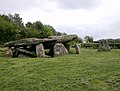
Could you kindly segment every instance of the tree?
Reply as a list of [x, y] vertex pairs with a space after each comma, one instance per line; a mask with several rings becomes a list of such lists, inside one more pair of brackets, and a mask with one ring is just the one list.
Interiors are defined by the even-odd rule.
[[16, 29], [17, 33], [16, 36], [17, 34], [16, 38], [18, 39], [25, 38], [28, 37], [25, 35], [27, 35], [25, 26], [24, 25], [22, 19], [19, 14], [15, 13], [14, 15], [10, 14], [8, 14], [8, 15], [10, 22], [14, 24], [16, 28], [15, 31]]
[[93, 42], [93, 37], [92, 36], [90, 37], [91, 36], [86, 36], [85, 35], [84, 40], [86, 43]]
[[29, 22], [25, 24], [27, 28], [32, 28], [32, 24], [33, 23]]
[[79, 39], [79, 43], [83, 43], [83, 39], [81, 37], [77, 38]]
[[43, 25], [40, 21], [32, 22], [34, 23], [29, 22], [25, 25], [27, 26], [24, 26], [22, 19], [20, 16], [20, 15], [15, 13], [14, 15], [10, 14], [6, 15], [2, 14], [4, 15], [0, 15], [0, 43], [3, 43], [11, 41], [20, 39], [25, 38], [30, 38], [34, 37], [39, 38], [47, 38], [48, 36], [55, 35], [66, 35], [66, 33], [57, 32], [52, 26], [48, 25]]
[[9, 14], [8, 16], [10, 20], [14, 23], [15, 23], [16, 26], [20, 29], [24, 27], [24, 25], [22, 19], [19, 14], [15, 13], [14, 15]]
[[44, 26], [40, 21], [35, 21], [37, 22], [33, 22], [32, 27], [32, 28], [37, 30], [40, 31], [41, 31]]
[[8, 17], [5, 15], [0, 15], [0, 43], [4, 43], [8, 41], [15, 40], [16, 38], [15, 34], [16, 36], [16, 29], [15, 31], [16, 28], [14, 24], [15, 23], [12, 23], [10, 22]]
[[52, 35], [52, 31], [51, 30], [48, 26], [44, 25], [44, 27], [42, 29], [41, 34], [41, 38], [46, 38]]
[[56, 30], [50, 25], [43, 25], [49, 29], [50, 32], [51, 30], [51, 35], [55, 36], [56, 34]]

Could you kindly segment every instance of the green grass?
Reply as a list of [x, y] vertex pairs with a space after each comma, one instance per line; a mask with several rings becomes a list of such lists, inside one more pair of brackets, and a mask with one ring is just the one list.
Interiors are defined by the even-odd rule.
[[5, 57], [4, 58], [2, 54], [0, 54], [0, 91], [120, 91], [120, 50], [113, 50], [110, 52], [97, 52], [97, 50], [93, 49], [81, 49], [81, 54], [75, 54], [65, 55], [53, 58], [9, 58]]

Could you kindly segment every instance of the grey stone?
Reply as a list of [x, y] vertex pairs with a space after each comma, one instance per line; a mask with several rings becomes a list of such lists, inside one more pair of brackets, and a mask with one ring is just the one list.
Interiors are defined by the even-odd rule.
[[110, 47], [107, 40], [101, 39], [103, 40], [99, 40], [99, 45], [98, 52], [103, 51], [110, 51]]
[[27, 46], [36, 45], [42, 43], [46, 42], [44, 43], [49, 42], [51, 42], [49, 43], [54, 42], [57, 40], [51, 39], [46, 39], [48, 38], [43, 39], [31, 38], [25, 38], [27, 39], [22, 39], [14, 41], [8, 42], [3, 45], [6, 47], [20, 47]]
[[67, 43], [71, 41], [73, 41], [73, 40], [78, 38], [78, 36], [74, 34], [75, 35], [68, 35], [56, 36], [51, 36], [48, 38], [55, 40], [59, 43]]
[[62, 55], [67, 54], [68, 54], [68, 51], [62, 43], [56, 43], [54, 46], [53, 50], [54, 52], [54, 56]]
[[6, 51], [5, 55], [8, 57], [12, 57], [13, 53], [11, 48], [8, 48]]
[[45, 52], [43, 44], [39, 44], [37, 45], [36, 46], [36, 53], [37, 57], [45, 57]]
[[29, 56], [36, 57], [36, 53], [34, 51], [30, 51], [26, 49], [20, 48], [15, 48], [15, 52], [12, 52], [15, 54], [12, 56], [16, 57], [20, 54], [23, 54]]
[[76, 54], [80, 54], [80, 46], [77, 44], [75, 44], [75, 46]]
[[32, 57], [24, 54], [20, 54], [19, 53], [18, 58], [29, 58]]

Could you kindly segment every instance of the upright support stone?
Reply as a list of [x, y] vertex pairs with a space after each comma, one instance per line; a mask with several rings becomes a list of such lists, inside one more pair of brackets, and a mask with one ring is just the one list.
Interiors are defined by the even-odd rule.
[[110, 46], [108, 44], [107, 40], [101, 39], [103, 40], [99, 40], [99, 46], [98, 50], [99, 52], [102, 51], [110, 51]]
[[68, 54], [68, 51], [62, 43], [56, 43], [54, 46], [53, 50], [54, 52], [54, 56], [63, 55], [64, 54]]
[[12, 57], [13, 55], [12, 49], [10, 48], [9, 47], [6, 51], [5, 55], [9, 57]]
[[75, 46], [76, 54], [80, 54], [80, 48], [78, 44], [75, 44]]
[[36, 56], [39, 57], [45, 57], [45, 52], [43, 44], [39, 44], [37, 45], [36, 46]]
[[7, 52], [6, 50], [6, 55], [9, 57], [16, 58], [14, 57], [18, 57], [19, 53], [16, 49], [17, 48], [12, 47], [10, 48], [8, 48]]
[[19, 53], [16, 49], [17, 48], [12, 48], [12, 54], [13, 52], [12, 58], [18, 57]]

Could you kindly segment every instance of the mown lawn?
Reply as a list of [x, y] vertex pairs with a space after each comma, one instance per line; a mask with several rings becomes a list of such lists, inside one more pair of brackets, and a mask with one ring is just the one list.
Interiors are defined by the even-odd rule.
[[81, 54], [75, 54], [65, 55], [53, 58], [9, 58], [5, 57], [4, 58], [2, 54], [0, 54], [0, 91], [120, 91], [120, 50], [113, 50], [110, 52], [97, 52], [97, 50], [93, 49], [81, 49]]

